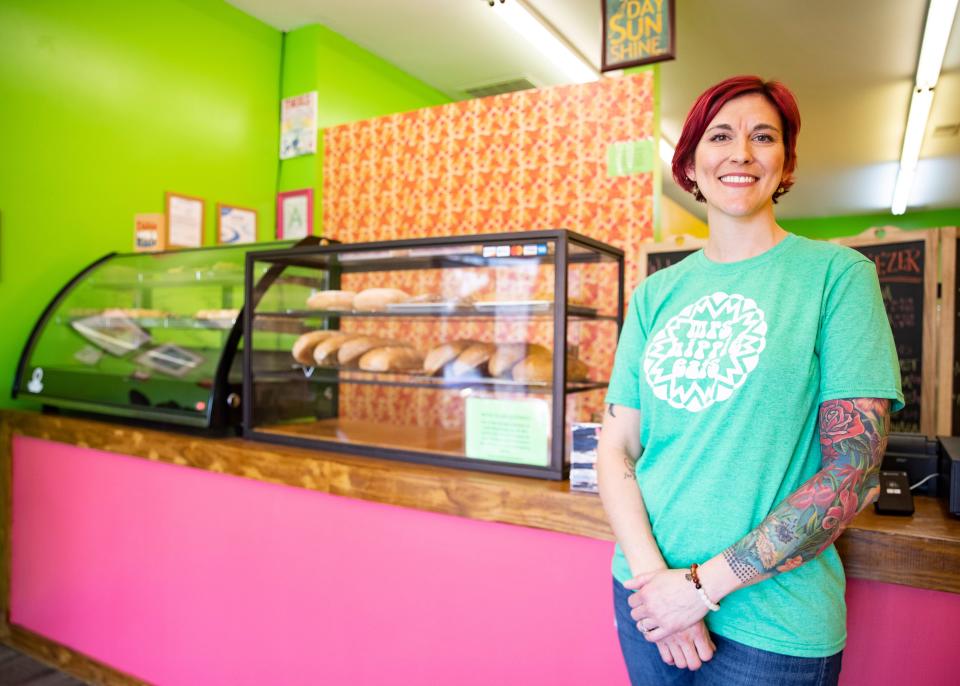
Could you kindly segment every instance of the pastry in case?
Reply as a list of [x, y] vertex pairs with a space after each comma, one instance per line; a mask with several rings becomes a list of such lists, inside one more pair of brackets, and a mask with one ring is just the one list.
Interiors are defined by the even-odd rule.
[[373, 372], [409, 372], [422, 370], [423, 360], [422, 356], [412, 347], [400, 345], [392, 345], [374, 349], [364, 354], [359, 361], [360, 369]]

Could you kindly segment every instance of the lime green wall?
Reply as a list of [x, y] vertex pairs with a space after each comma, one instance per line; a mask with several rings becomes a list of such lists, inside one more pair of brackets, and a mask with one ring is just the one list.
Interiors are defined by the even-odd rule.
[[107, 252], [132, 250], [134, 213], [163, 211], [164, 191], [171, 190], [206, 199], [206, 244], [215, 242], [215, 202], [223, 201], [257, 209], [261, 239], [272, 235], [277, 172], [278, 115], [281, 33], [219, 0], [153, 0], [144, 3], [127, 0], [1, 0], [0, 9], [0, 315], [4, 335], [0, 336], [0, 406], [10, 406], [9, 394], [15, 367], [28, 333], [47, 303], [75, 272]]
[[810, 238], [825, 239], [854, 235], [872, 227], [893, 226], [904, 229], [925, 229], [960, 225], [960, 208], [942, 210], [911, 212], [898, 216], [888, 213], [817, 218], [789, 219], [779, 219], [778, 222], [787, 230]]
[[[284, 98], [314, 90], [318, 90], [318, 129], [350, 122], [447, 103], [451, 101], [447, 96], [323, 26], [311, 25], [286, 34], [284, 43], [282, 91]], [[322, 219], [322, 129], [318, 134], [318, 154], [285, 160], [281, 165], [279, 190], [291, 190], [313, 187], [315, 195], [315, 233], [321, 233]]]

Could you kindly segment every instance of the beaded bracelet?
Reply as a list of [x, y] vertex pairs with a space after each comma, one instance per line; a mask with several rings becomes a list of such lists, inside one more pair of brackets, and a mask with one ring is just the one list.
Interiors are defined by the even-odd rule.
[[714, 603], [707, 595], [700, 582], [697, 570], [699, 566], [696, 562], [691, 565], [690, 572], [685, 575], [686, 579], [694, 583], [696, 589], [701, 599], [707, 608], [711, 611], [718, 611], [720, 607], [719, 603]]

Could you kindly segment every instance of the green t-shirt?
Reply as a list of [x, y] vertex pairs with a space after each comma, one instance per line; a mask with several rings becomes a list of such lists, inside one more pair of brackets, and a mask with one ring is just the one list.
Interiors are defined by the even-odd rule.
[[[714, 263], [700, 251], [644, 280], [631, 297], [605, 402], [640, 409], [642, 454], [635, 469], [655, 538], [669, 567], [684, 568], [707, 560], [755, 529], [773, 509], [822, 467], [818, 425], [819, 404], [829, 399], [867, 397], [892, 398], [894, 411], [903, 408], [898, 359], [873, 263], [853, 249], [789, 234], [770, 251], [735, 263]], [[707, 613], [708, 628], [720, 635], [763, 650], [803, 657], [830, 656], [843, 648], [846, 639], [843, 569], [835, 548], [831, 545], [821, 555], [796, 569], [727, 595], [719, 611]], [[632, 575], [618, 545], [613, 562], [614, 577], [622, 582]]]

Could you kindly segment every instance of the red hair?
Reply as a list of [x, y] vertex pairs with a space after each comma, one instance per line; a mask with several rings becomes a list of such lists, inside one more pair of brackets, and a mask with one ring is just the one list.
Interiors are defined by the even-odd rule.
[[776, 81], [765, 82], [760, 77], [743, 75], [729, 78], [709, 88], [701, 94], [688, 113], [672, 161], [672, 171], [674, 179], [685, 190], [694, 194], [698, 201], [703, 201], [703, 196], [694, 191], [695, 183], [687, 177], [687, 170], [694, 166], [695, 150], [706, 128], [725, 104], [736, 98], [755, 93], [762, 95], [780, 114], [785, 155], [784, 162], [784, 179], [773, 196], [774, 202], [793, 185], [792, 174], [796, 166], [796, 141], [800, 127], [800, 115], [795, 96], [785, 85]]

